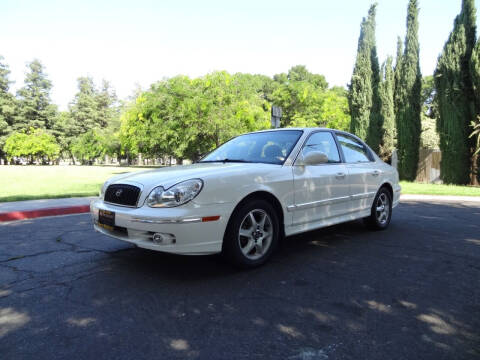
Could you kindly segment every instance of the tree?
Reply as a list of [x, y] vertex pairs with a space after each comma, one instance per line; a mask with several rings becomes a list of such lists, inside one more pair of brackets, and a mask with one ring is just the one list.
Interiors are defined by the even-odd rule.
[[141, 93], [134, 102], [128, 105], [121, 115], [120, 141], [123, 153], [134, 155], [141, 153], [147, 156], [173, 156], [180, 160], [185, 158], [196, 160], [205, 153], [234, 136], [244, 132], [269, 128], [269, 105], [265, 99], [265, 81], [255, 76], [242, 74], [231, 75], [225, 72], [214, 72], [201, 78], [191, 79], [185, 76], [179, 76], [156, 83], [147, 91]]
[[[323, 75], [310, 73], [304, 65], [298, 65], [291, 68], [287, 74], [278, 74], [274, 76], [274, 80], [278, 85], [272, 95], [272, 100], [273, 104], [282, 108], [282, 118], [281, 122], [283, 127], [292, 126], [318, 126], [323, 122], [321, 119], [322, 105], [328, 85]], [[299, 125], [301, 124], [311, 124], [309, 125]]]
[[6, 138], [8, 137], [11, 132], [15, 114], [16, 108], [15, 98], [13, 96], [9, 91], [10, 82], [9, 77], [10, 72], [9, 68], [7, 64], [3, 63], [4, 58], [0, 55], [0, 158], [4, 159], [4, 164], [7, 164], [6, 154], [3, 150], [5, 143]]
[[39, 129], [50, 129], [52, 120], [55, 115], [56, 107], [51, 103], [50, 96], [50, 91], [52, 87], [51, 81], [49, 80], [44, 72], [44, 68], [40, 61], [35, 59], [27, 65], [29, 71], [26, 75], [24, 85], [17, 93], [19, 107], [16, 119], [13, 125], [14, 131], [26, 131], [30, 128]]
[[56, 143], [55, 138], [44, 130], [30, 128], [29, 133], [21, 132], [14, 132], [6, 139], [5, 146], [5, 151], [10, 160], [14, 157], [28, 157], [31, 164], [34, 160], [39, 159], [43, 162], [46, 160], [52, 160], [59, 154], [60, 148]]
[[421, 94], [422, 112], [421, 116], [422, 126], [420, 142], [420, 148], [435, 150], [439, 149], [439, 143], [440, 141], [438, 133], [436, 131], [436, 120], [438, 116], [438, 111], [435, 98], [436, 98], [436, 92], [434, 78], [433, 76], [425, 76], [422, 80], [422, 89]]
[[383, 64], [381, 69], [382, 79], [379, 89], [381, 100], [381, 118], [383, 122], [380, 135], [379, 155], [382, 159], [387, 160], [391, 158], [393, 150], [395, 149], [396, 141], [395, 113], [394, 104], [394, 85], [395, 81], [394, 76], [394, 71], [392, 66], [393, 60], [390, 55]]
[[398, 81], [396, 84], [395, 93], [397, 109], [396, 117], [398, 157], [398, 170], [401, 179], [412, 181], [416, 178], [419, 156], [419, 152], [421, 128], [421, 93], [422, 79], [419, 61], [418, 24], [418, 7], [417, 0], [409, 0], [407, 16], [407, 31], [405, 41], [405, 47], [398, 74]]
[[312, 116], [303, 116], [295, 115], [290, 125], [293, 127], [322, 127], [331, 128], [348, 131], [350, 127], [350, 117], [349, 113], [347, 93], [344, 88], [335, 87], [320, 94], [318, 98], [319, 102], [318, 107], [315, 108], [316, 112], [309, 114]]
[[108, 81], [102, 79], [102, 85], [100, 91], [97, 92], [95, 100], [96, 100], [97, 114], [96, 122], [97, 126], [104, 129], [108, 127], [111, 122], [118, 119], [119, 113], [118, 108], [116, 105], [117, 101], [117, 97], [115, 92]]
[[100, 125], [98, 120], [99, 116], [98, 112], [99, 108], [97, 101], [98, 96], [92, 77], [80, 77], [77, 79], [78, 87], [78, 91], [75, 96], [74, 99], [70, 105], [70, 115], [73, 120], [73, 126], [71, 130], [72, 136], [77, 136], [86, 132]]
[[73, 164], [75, 164], [75, 159], [71, 148], [73, 144], [77, 139], [79, 135], [79, 131], [69, 111], [59, 111], [53, 119], [52, 123], [52, 127], [50, 131], [55, 138], [57, 143], [60, 147], [61, 154], [67, 154], [70, 158]]
[[473, 0], [463, 0], [461, 13], [456, 17], [453, 28], [439, 58], [434, 75], [437, 94], [438, 108], [438, 116], [437, 127], [440, 137], [440, 147], [442, 151], [441, 174], [442, 179], [445, 183], [466, 184], [470, 183], [470, 176], [472, 165], [472, 139], [468, 139], [472, 131], [471, 124], [475, 118], [475, 98], [470, 70], [470, 62], [475, 44], [476, 32], [476, 11]]
[[394, 71], [394, 113], [396, 114], [398, 113], [400, 98], [401, 100], [401, 85], [400, 81], [403, 58], [403, 41], [399, 36], [397, 39], [397, 49], [395, 66]]
[[475, 112], [475, 119], [471, 123], [472, 132], [469, 137], [474, 144], [473, 169], [476, 174], [477, 182], [480, 183], [480, 41], [477, 41], [472, 54], [470, 66], [470, 71], [472, 78], [476, 111]]
[[[379, 67], [375, 39], [375, 26], [376, 4], [373, 4], [369, 10], [367, 18], [363, 18], [361, 25], [361, 29], [358, 44], [356, 61], [349, 88], [349, 103], [351, 119], [350, 131], [365, 140], [369, 140], [375, 147], [378, 143], [377, 141], [379, 122], [379, 98], [378, 94], [379, 76]], [[373, 124], [369, 124], [373, 118]]]
[[96, 129], [91, 129], [78, 137], [72, 146], [72, 152], [79, 160], [80, 158], [82, 164], [87, 165], [85, 164], [91, 165], [97, 159], [105, 155], [106, 149], [106, 140]]
[[377, 52], [375, 30], [376, 32], [376, 3], [370, 9], [369, 13], [371, 52], [370, 56], [372, 73], [371, 77], [372, 95], [372, 107], [370, 111], [369, 121], [366, 141], [371, 148], [377, 153], [379, 152], [382, 139], [382, 131], [384, 120], [382, 113], [382, 101], [380, 92], [381, 90], [381, 75]]

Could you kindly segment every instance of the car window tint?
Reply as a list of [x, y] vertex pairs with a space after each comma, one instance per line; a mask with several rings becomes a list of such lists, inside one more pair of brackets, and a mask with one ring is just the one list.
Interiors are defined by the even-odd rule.
[[329, 132], [323, 131], [321, 132], [317, 132], [311, 135], [304, 146], [303, 153], [305, 155], [312, 151], [319, 151], [324, 153], [327, 155], [329, 163], [340, 163], [340, 158], [336, 144], [332, 134]]
[[368, 154], [368, 151], [364, 145], [355, 139], [351, 137], [342, 135], [336, 135], [339, 142], [345, 157], [345, 161], [348, 163], [367, 162], [371, 161]]

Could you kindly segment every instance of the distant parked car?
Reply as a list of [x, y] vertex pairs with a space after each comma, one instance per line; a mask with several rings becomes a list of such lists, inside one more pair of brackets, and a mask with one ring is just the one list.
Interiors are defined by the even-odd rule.
[[100, 197], [91, 203], [91, 212], [96, 230], [108, 235], [134, 244], [143, 248], [173, 253], [194, 255], [224, 252], [236, 265], [251, 267], [263, 264], [271, 256], [281, 237], [300, 233], [335, 224], [362, 218], [370, 228], [380, 230], [387, 228], [391, 220], [392, 210], [399, 202], [400, 190], [397, 170], [382, 161], [360, 138], [345, 132], [319, 128], [297, 128], [262, 131], [238, 136], [217, 148], [196, 164], [172, 167], [131, 174], [125, 174], [109, 179], [102, 187]]

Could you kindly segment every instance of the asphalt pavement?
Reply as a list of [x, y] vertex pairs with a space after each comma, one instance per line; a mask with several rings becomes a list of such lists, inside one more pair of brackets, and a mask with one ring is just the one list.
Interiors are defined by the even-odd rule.
[[94, 232], [88, 214], [33, 219], [0, 224], [0, 359], [246, 359], [479, 359], [480, 353], [480, 204], [472, 202], [433, 203], [405, 201], [395, 210], [390, 228], [382, 232], [370, 232], [359, 222], [352, 222], [289, 238], [266, 266], [249, 271], [236, 270], [218, 256], [196, 257], [175, 256], [135, 248], [130, 245]]

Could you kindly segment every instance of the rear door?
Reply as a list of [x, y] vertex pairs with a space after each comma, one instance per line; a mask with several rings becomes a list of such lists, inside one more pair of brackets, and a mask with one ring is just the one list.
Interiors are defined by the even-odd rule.
[[305, 224], [305, 228], [314, 228], [322, 223], [325, 219], [332, 219], [341, 215], [348, 211], [349, 205], [349, 186], [347, 178], [347, 171], [345, 166], [341, 161], [340, 154], [332, 132], [328, 131], [319, 131], [311, 134], [305, 143], [301, 151], [304, 155], [313, 150], [320, 151], [326, 154], [328, 158], [328, 163], [317, 165], [293, 166], [294, 180], [294, 205], [288, 210], [293, 211], [293, 224], [298, 225]]
[[358, 211], [370, 209], [375, 195], [380, 185], [381, 177], [381, 171], [369, 149], [360, 141], [354, 137], [343, 133], [336, 133], [337, 140], [340, 146], [346, 166], [348, 181], [350, 185], [351, 207], [351, 211]]

